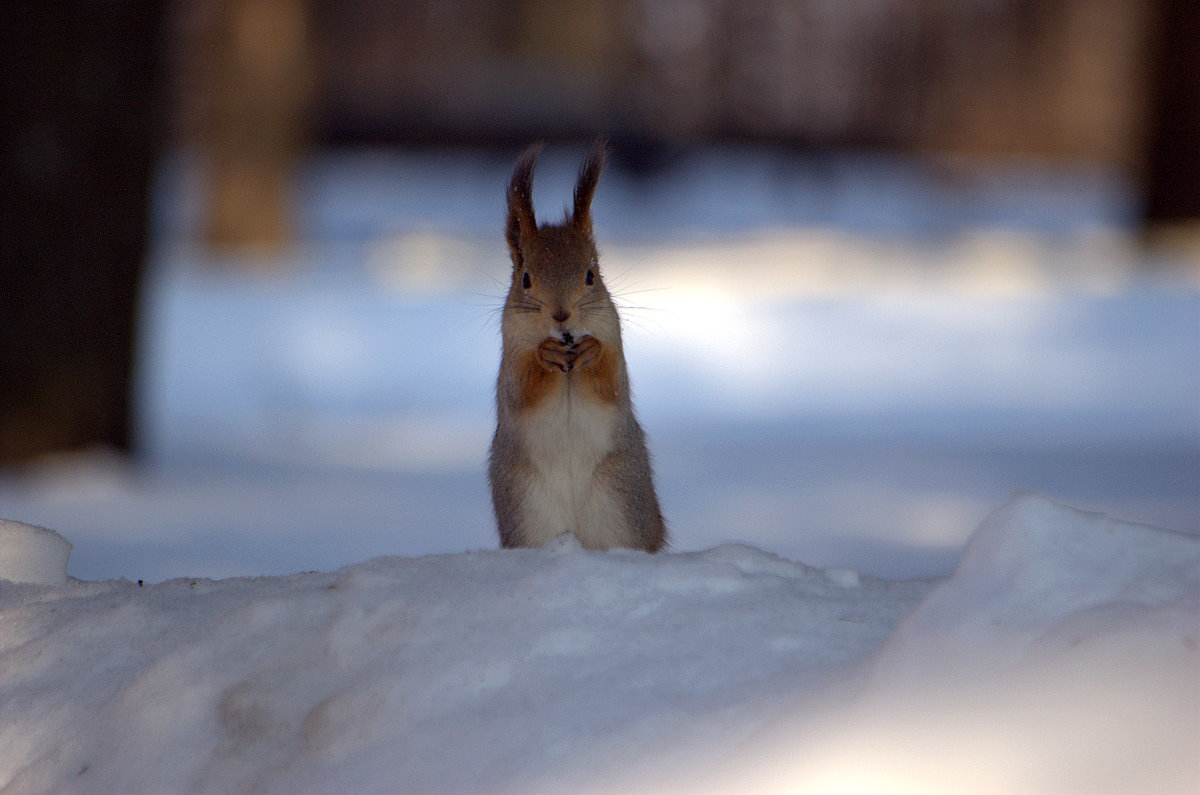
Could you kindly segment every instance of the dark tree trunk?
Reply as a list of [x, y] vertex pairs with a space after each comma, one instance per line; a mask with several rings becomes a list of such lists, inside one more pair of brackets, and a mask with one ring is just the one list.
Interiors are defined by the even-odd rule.
[[0, 464], [20, 462], [42, 454], [100, 444], [128, 450], [131, 439], [130, 399], [139, 275], [147, 244], [149, 189], [161, 125], [161, 30], [163, 3], [145, 0], [35, 2], [10, 3], [0, 22], [3, 70], [0, 74], [1, 141], [0, 190], [4, 202], [0, 256]]
[[1146, 220], [1148, 224], [1194, 222], [1200, 218], [1200, 3], [1195, 0], [1160, 0], [1157, 43], [1154, 56], [1152, 111], [1145, 189], [1146, 201]]
[[292, 241], [293, 188], [299, 159], [307, 143], [313, 78], [307, 0], [223, 0], [217, 7], [199, 48], [204, 65], [207, 106], [200, 138], [208, 179], [206, 240], [215, 247], [278, 249]]

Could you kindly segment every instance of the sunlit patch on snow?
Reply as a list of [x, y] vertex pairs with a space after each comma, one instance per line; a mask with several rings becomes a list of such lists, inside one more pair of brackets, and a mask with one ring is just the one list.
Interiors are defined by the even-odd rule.
[[423, 230], [395, 236], [385, 236], [369, 246], [365, 256], [365, 267], [378, 285], [400, 296], [424, 296], [468, 290], [488, 292], [493, 285], [477, 283], [484, 271], [479, 264], [493, 261], [506, 262], [506, 250], [499, 239], [485, 241]]

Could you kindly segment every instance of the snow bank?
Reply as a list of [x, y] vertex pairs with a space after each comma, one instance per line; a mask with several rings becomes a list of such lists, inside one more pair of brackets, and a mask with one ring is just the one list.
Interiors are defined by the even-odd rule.
[[869, 677], [862, 689], [838, 688], [823, 711], [802, 710], [755, 742], [768, 747], [733, 766], [732, 780], [762, 791], [820, 792], [1025, 793], [1189, 793], [1200, 791], [1200, 663], [1197, 652], [1200, 629], [1200, 538], [1069, 509], [1038, 497], [1021, 496], [996, 510], [974, 534], [955, 574], [902, 623], [874, 659]]
[[844, 569], [825, 572], [738, 544], [688, 554], [594, 553], [562, 540], [545, 549], [376, 560], [333, 572], [258, 579], [180, 580], [144, 587], [125, 581], [73, 582], [62, 588], [0, 585], [0, 788], [15, 792], [404, 791], [408, 792], [767, 791], [1180, 792], [1195, 790], [1200, 540], [1022, 497], [1001, 508], [977, 531], [955, 575], [942, 584], [879, 581]]
[[882, 643], [894, 623], [928, 591], [928, 585], [833, 576], [744, 546], [727, 546], [697, 554], [590, 553], [569, 542], [548, 549], [376, 560], [332, 573], [256, 579], [178, 580], [144, 588], [129, 582], [73, 583], [65, 589], [5, 588], [0, 596], [0, 785], [17, 792], [308, 791], [527, 791], [545, 781], [567, 782], [648, 753], [670, 754], [685, 739], [711, 736], [725, 749], [763, 727], [779, 699], [828, 681]]
[[72, 545], [56, 533], [41, 527], [0, 519], [0, 580], [41, 585], [64, 585], [67, 580], [67, 567]]

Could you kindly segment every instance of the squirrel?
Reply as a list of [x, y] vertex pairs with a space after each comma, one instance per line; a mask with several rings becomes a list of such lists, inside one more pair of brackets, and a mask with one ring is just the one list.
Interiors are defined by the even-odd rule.
[[666, 532], [655, 490], [645, 435], [634, 414], [618, 313], [602, 278], [594, 239], [590, 206], [605, 159], [604, 142], [597, 142], [584, 158], [574, 190], [574, 199], [562, 223], [538, 225], [531, 202], [531, 182], [541, 146], [533, 145], [518, 159], [507, 190], [506, 238], [513, 265], [511, 285], [501, 313], [502, 351], [496, 388], [497, 425], [490, 451], [489, 478], [502, 548], [537, 547], [565, 533], [572, 533], [585, 549], [627, 547], [656, 553], [666, 545]]

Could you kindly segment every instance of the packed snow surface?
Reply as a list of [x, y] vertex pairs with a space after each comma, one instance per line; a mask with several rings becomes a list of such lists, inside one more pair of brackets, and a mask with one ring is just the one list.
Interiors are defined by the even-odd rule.
[[67, 566], [72, 545], [59, 535], [51, 530], [18, 522], [0, 519], [0, 580], [43, 585], [64, 585], [67, 581]]
[[0, 584], [0, 788], [7, 792], [579, 792], [636, 791], [1195, 792], [1197, 784], [1200, 541], [1196, 537], [1118, 521], [1026, 495], [1004, 504], [974, 533], [956, 572], [944, 582], [875, 580], [844, 568], [823, 571], [740, 544], [687, 553], [588, 552], [566, 537], [541, 549], [379, 559], [331, 572], [248, 579], [72, 582], [62, 587]]

